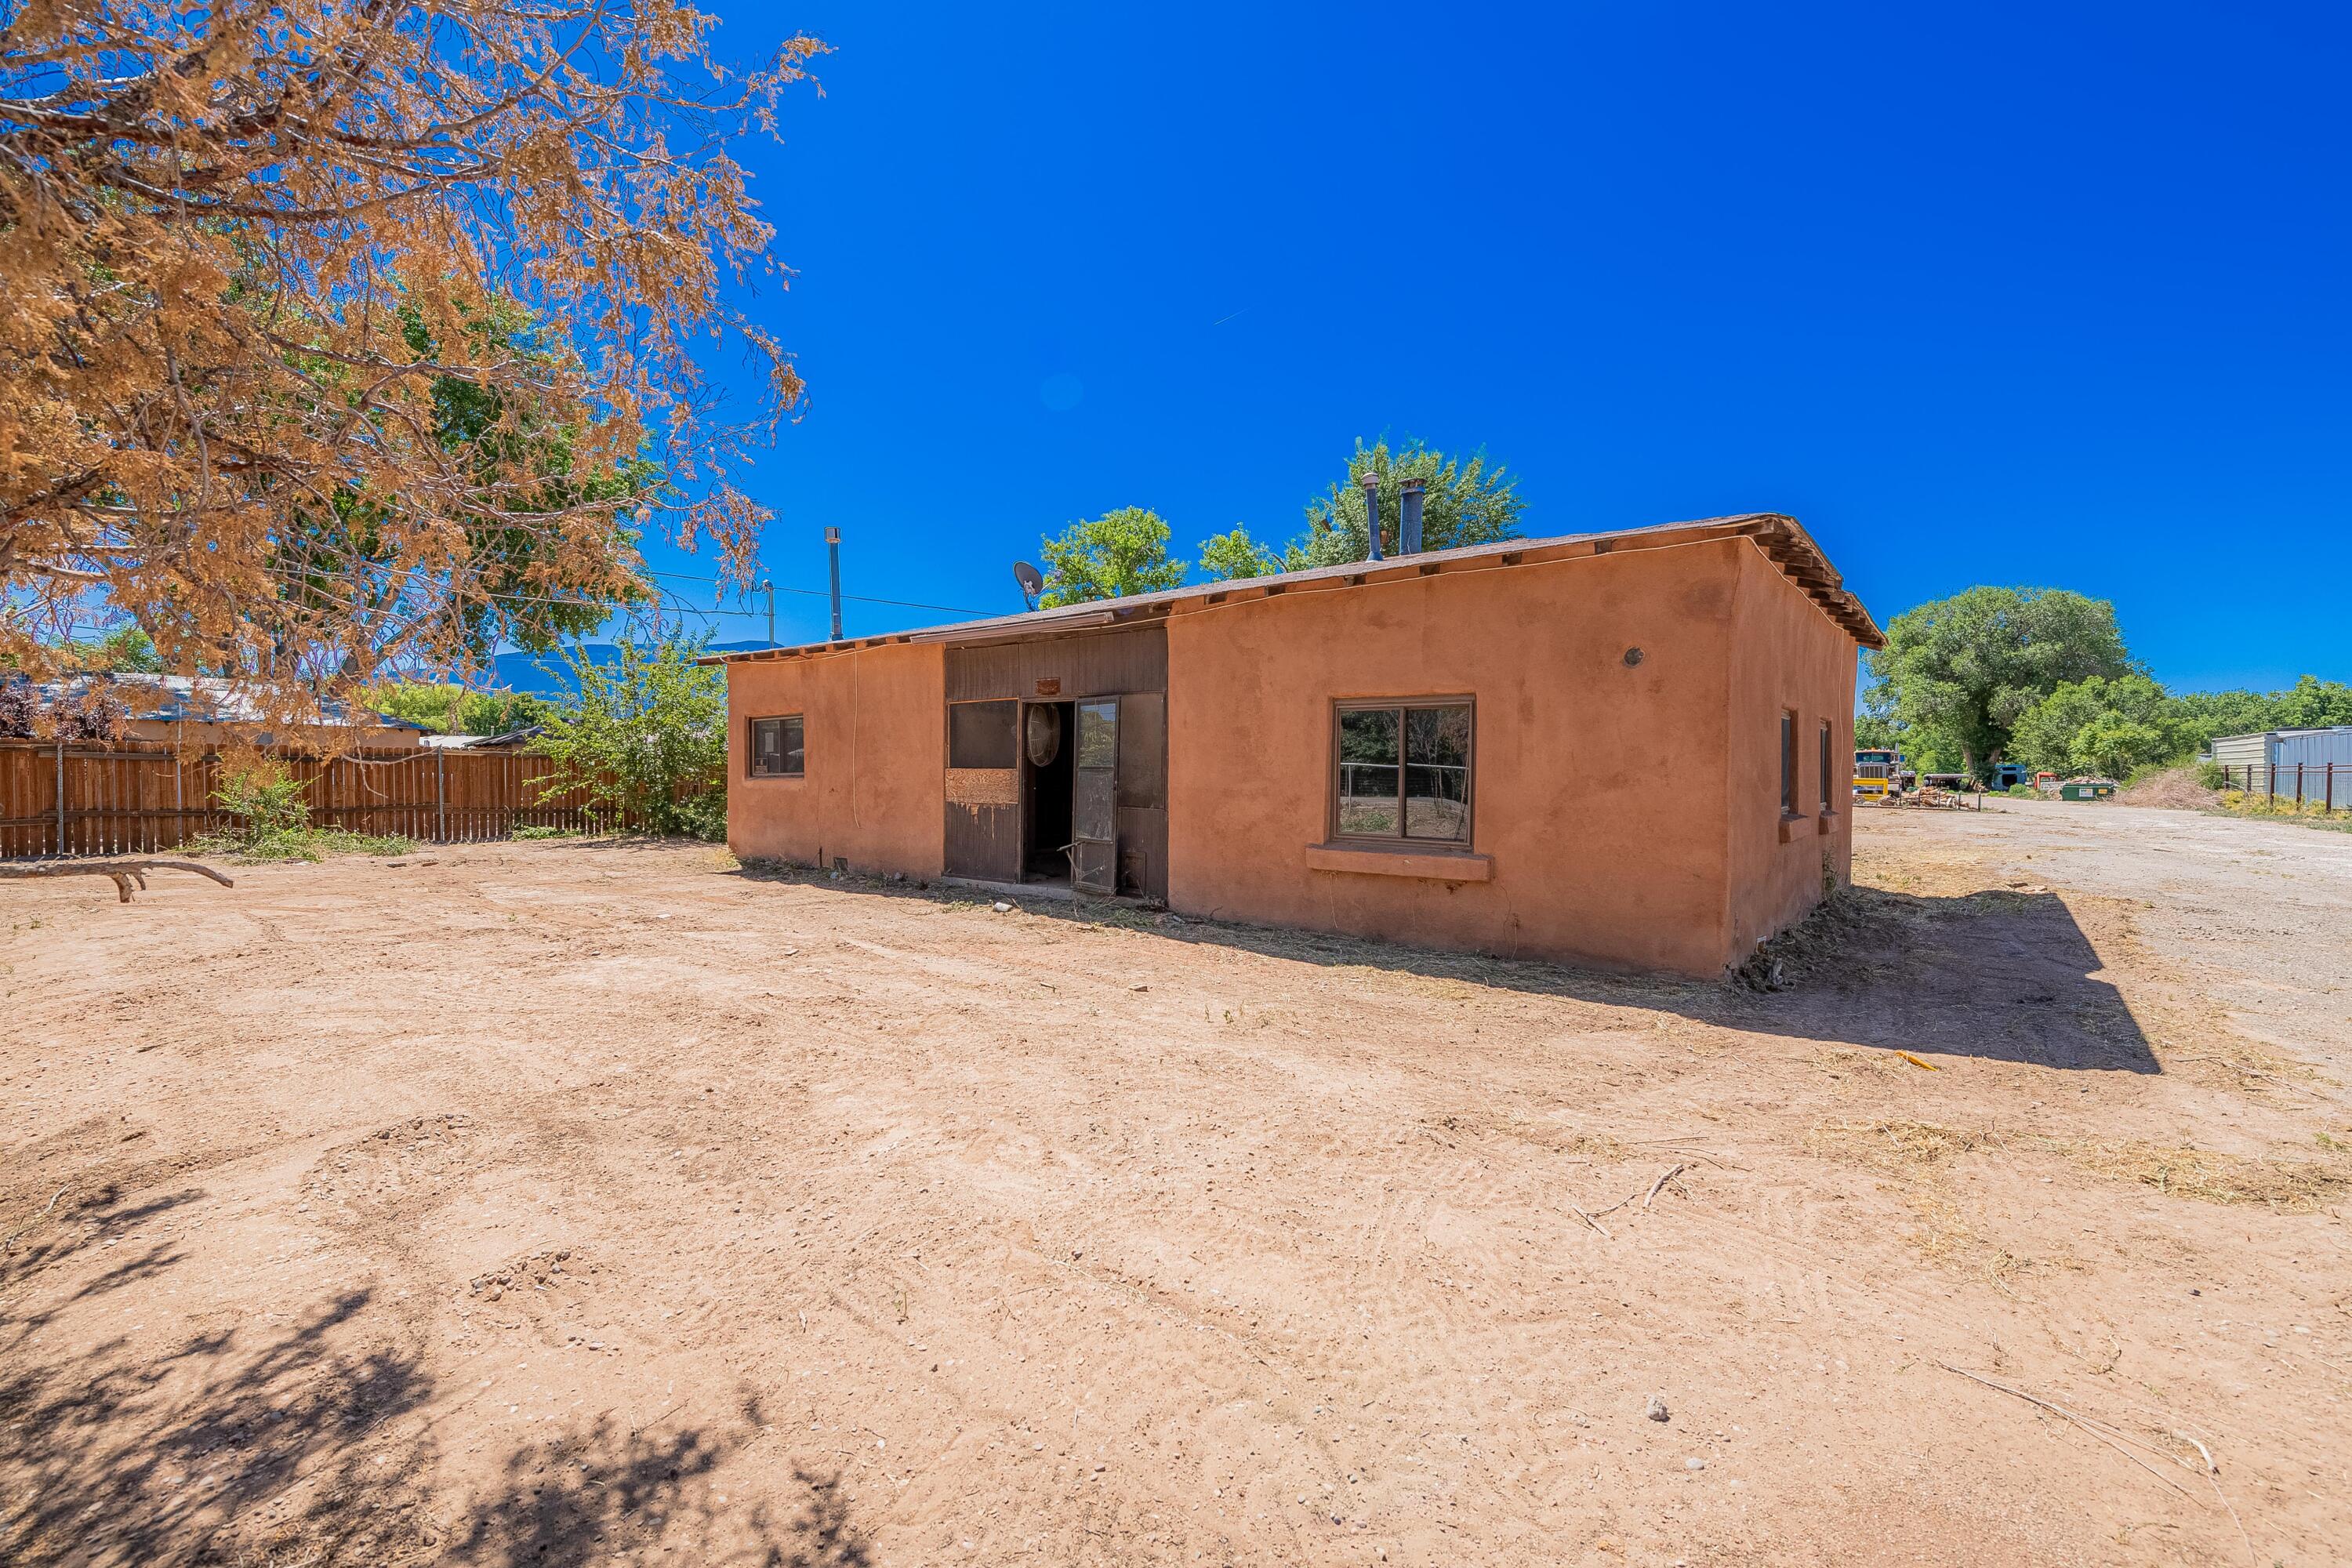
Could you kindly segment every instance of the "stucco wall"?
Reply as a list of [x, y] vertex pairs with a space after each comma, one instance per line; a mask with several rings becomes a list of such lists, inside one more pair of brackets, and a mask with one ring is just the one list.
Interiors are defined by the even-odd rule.
[[[1828, 880], [1843, 887], [1851, 879], [1853, 715], [1857, 663], [1855, 645], [1844, 632], [1829, 623], [1807, 595], [1755, 551], [1748, 551], [1740, 563], [1733, 619], [1731, 788], [1726, 858], [1730, 868], [1729, 958], [1735, 962], [1821, 901]], [[1787, 710], [1797, 713], [1797, 816], [1782, 826], [1779, 718]], [[1819, 723], [1831, 722], [1830, 813], [1820, 811]]]
[[[838, 857], [855, 869], [928, 878], [940, 875], [943, 850], [944, 691], [941, 649], [932, 645], [898, 645], [770, 662], [748, 661], [729, 665], [730, 760], [729, 841], [738, 856], [782, 858], [828, 866]], [[749, 720], [803, 714], [806, 751], [806, 775], [793, 780], [747, 776]]]
[[[1179, 911], [1360, 934], [1431, 946], [1717, 973], [1730, 951], [1724, 852], [1732, 616], [1749, 544], [1724, 542], [1251, 601], [1171, 617], [1170, 624], [1170, 904]], [[1334, 700], [1463, 694], [1475, 697], [1474, 849], [1493, 858], [1491, 881], [1454, 882], [1309, 868], [1308, 849], [1325, 841]]]

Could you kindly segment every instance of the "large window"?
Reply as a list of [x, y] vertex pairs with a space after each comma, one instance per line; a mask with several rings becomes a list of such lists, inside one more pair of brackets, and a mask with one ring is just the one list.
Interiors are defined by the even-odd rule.
[[753, 777], [797, 777], [804, 774], [803, 718], [794, 716], [751, 720], [750, 775]]
[[1471, 837], [1473, 706], [1462, 699], [1399, 702], [1347, 702], [1338, 707], [1332, 827], [1335, 837], [1466, 845]]
[[959, 769], [1008, 770], [1018, 765], [1018, 701], [1005, 700], [951, 703], [949, 707], [949, 767]]
[[1784, 711], [1780, 718], [1780, 805], [1785, 816], [1797, 816], [1798, 785], [1797, 770], [1796, 714], [1792, 711]]

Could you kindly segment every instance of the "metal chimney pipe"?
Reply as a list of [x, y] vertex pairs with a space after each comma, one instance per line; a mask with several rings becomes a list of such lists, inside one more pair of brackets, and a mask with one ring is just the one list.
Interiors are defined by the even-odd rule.
[[840, 531], [837, 527], [829, 527], [824, 531], [829, 555], [831, 597], [831, 640], [837, 642], [843, 639], [842, 604], [839, 550]]
[[1423, 551], [1423, 520], [1426, 479], [1415, 477], [1403, 479], [1402, 485], [1401, 554], [1417, 554]]
[[1368, 474], [1361, 481], [1366, 503], [1368, 522], [1368, 560], [1378, 561], [1382, 559], [1381, 530], [1379, 503], [1379, 488], [1377, 475]]

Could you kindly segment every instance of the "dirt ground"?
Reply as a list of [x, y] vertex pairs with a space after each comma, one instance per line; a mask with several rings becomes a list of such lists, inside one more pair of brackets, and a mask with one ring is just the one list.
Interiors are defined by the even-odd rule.
[[1864, 814], [1853, 896], [1777, 947], [1786, 986], [1769, 994], [1043, 905], [1003, 913], [950, 892], [745, 870], [710, 847], [555, 841], [240, 871], [234, 891], [170, 876], [128, 907], [102, 879], [0, 884], [0, 1559], [16, 1563], [2341, 1563], [2352, 1548], [2352, 1255], [2342, 1217], [2352, 1173], [2352, 837], [2167, 811], [2000, 801], [1978, 815]]

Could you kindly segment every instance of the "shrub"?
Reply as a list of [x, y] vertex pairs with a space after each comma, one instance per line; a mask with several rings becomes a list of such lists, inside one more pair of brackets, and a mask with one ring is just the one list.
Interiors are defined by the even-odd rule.
[[2198, 781], [2202, 787], [2212, 790], [2223, 789], [2228, 782], [2228, 776], [2221, 763], [2208, 761], [2200, 763], [2197, 770]]
[[589, 816], [616, 826], [635, 822], [652, 833], [719, 840], [725, 832], [726, 696], [724, 677], [694, 662], [708, 640], [669, 638], [649, 649], [626, 641], [617, 645], [614, 662], [600, 665], [580, 648], [566, 654], [575, 696], [544, 718], [545, 730], [532, 748], [559, 763], [549, 778], [536, 784], [542, 801], [576, 791], [585, 795]]
[[307, 784], [289, 776], [281, 763], [265, 760], [232, 766], [215, 792], [215, 803], [236, 821], [236, 836], [240, 843], [250, 844], [270, 837], [300, 833], [309, 827], [308, 805], [303, 797]]
[[0, 738], [32, 738], [36, 735], [40, 710], [38, 692], [32, 683], [20, 676], [0, 679]]
[[130, 710], [118, 697], [100, 684], [90, 683], [70, 699], [60, 699], [53, 707], [52, 712], [57, 736], [67, 741], [108, 742], [120, 738]]
[[326, 854], [403, 855], [415, 848], [415, 841], [398, 835], [373, 835], [312, 826], [304, 795], [308, 783], [289, 776], [281, 763], [265, 759], [233, 765], [215, 793], [215, 802], [235, 820], [231, 831], [196, 841], [198, 851], [226, 852], [247, 860], [322, 859]]

